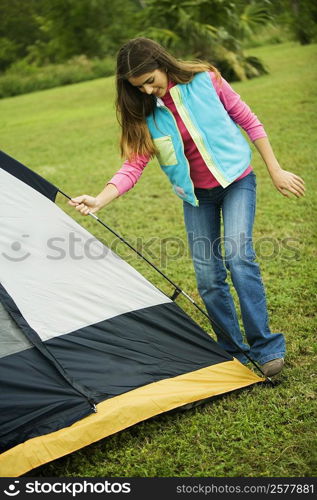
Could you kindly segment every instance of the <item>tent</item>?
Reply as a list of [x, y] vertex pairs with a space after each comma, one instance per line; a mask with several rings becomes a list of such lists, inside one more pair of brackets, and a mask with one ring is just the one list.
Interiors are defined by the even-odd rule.
[[0, 403], [0, 476], [16, 477], [32, 469], [158, 414], [195, 402], [264, 381], [219, 347], [177, 304], [59, 208], [55, 202], [58, 188], [1, 151], [0, 156]]

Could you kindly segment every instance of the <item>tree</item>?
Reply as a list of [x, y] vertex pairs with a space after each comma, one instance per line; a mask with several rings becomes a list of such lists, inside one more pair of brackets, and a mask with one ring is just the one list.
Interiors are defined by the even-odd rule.
[[267, 23], [270, 19], [268, 7], [271, 3], [267, 0], [262, 1], [261, 5], [255, 1], [250, 4], [240, 2], [239, 6], [228, 0], [147, 0], [146, 6], [140, 14], [140, 18], [145, 26], [141, 33], [145, 36], [152, 37], [174, 51], [179, 57], [192, 57], [207, 60], [216, 65], [229, 80], [236, 79], [243, 80], [266, 72], [265, 66], [257, 59], [244, 56], [241, 44], [242, 40], [254, 32], [257, 27]]
[[62, 62], [76, 55], [84, 54], [89, 57], [100, 57], [114, 53], [119, 45], [124, 41], [126, 37], [132, 36], [131, 23], [134, 14], [138, 9], [133, 0], [77, 0], [43, 0], [42, 15], [36, 16], [37, 21], [42, 35], [40, 39], [36, 41], [33, 47], [33, 53], [40, 59], [47, 59], [51, 62]]
[[23, 2], [19, 0], [0, 0], [0, 17], [1, 21], [0, 26], [0, 70], [3, 70], [14, 61], [25, 56], [27, 52], [27, 47], [40, 35], [36, 21], [33, 16], [35, 9], [40, 7], [38, 0], [30, 0]]
[[317, 38], [317, 5], [316, 1], [308, 0], [291, 0], [291, 10], [292, 14], [291, 19], [291, 27], [294, 34], [297, 40], [303, 45], [309, 44], [315, 39]]
[[303, 45], [311, 43], [317, 40], [317, 4], [316, 0], [279, 0], [279, 2], [273, 2], [272, 11], [275, 17], [277, 23], [289, 29], [295, 39]]
[[140, 3], [136, 0], [0, 0], [0, 15], [1, 19], [0, 32], [1, 47], [0, 52], [0, 70], [4, 69], [14, 61], [26, 57], [29, 61], [41, 64], [53, 62], [62, 62], [76, 55], [84, 54], [90, 57], [101, 57], [114, 54], [120, 45], [127, 39], [135, 35], [135, 27], [134, 16], [141, 8]]

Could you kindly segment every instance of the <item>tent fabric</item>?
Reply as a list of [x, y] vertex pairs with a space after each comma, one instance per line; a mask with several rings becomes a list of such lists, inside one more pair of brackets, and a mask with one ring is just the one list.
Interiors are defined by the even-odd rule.
[[[100, 242], [53, 203], [20, 180], [0, 169], [1, 243], [5, 249], [3, 253], [5, 264], [1, 270], [1, 284], [18, 304], [22, 314], [43, 340], [81, 328], [93, 323], [133, 310], [166, 302], [172, 301], [152, 285], [139, 273]], [[9, 192], [10, 198], [4, 195]]]
[[58, 188], [39, 175], [8, 155], [2, 151], [0, 151], [0, 161], [1, 169], [11, 174], [36, 190], [40, 193], [53, 201], [55, 201], [56, 196], [58, 191]]
[[12, 354], [22, 351], [28, 348], [32, 348], [33, 346], [31, 342], [26, 338], [21, 330], [14, 321], [1, 303], [0, 304], [0, 358]]
[[15, 476], [143, 420], [182, 405], [257, 383], [263, 380], [222, 350], [211, 337], [168, 297], [65, 213], [54, 202], [57, 188], [5, 154], [0, 154], [0, 163], [0, 398], [0, 475]]
[[[93, 390], [80, 384], [78, 380], [72, 379], [69, 373], [54, 356], [45, 343], [41, 341], [37, 333], [29, 327], [11, 297], [7, 294], [1, 284], [0, 291], [2, 306], [6, 307], [8, 312], [35, 349], [26, 349], [12, 355], [1, 358], [0, 363], [0, 450], [3, 451], [12, 445], [44, 432], [50, 432], [75, 421], [78, 413], [83, 416], [92, 413], [95, 401]], [[76, 405], [78, 406], [77, 414], [73, 412]], [[8, 412], [9, 408], [11, 413], [8, 419]]]

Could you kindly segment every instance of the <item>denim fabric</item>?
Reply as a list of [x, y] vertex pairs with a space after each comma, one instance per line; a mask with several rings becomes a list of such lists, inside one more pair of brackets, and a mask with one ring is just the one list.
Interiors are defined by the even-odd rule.
[[[260, 364], [285, 355], [285, 341], [282, 333], [271, 333], [269, 326], [265, 292], [260, 272], [259, 266], [255, 261], [255, 254], [252, 242], [252, 232], [255, 214], [256, 196], [256, 177], [253, 171], [245, 177], [224, 188], [220, 186], [212, 189], [194, 189], [199, 202], [199, 207], [195, 207], [184, 201], [184, 215], [189, 244], [193, 260], [199, 292], [210, 315], [226, 332], [243, 351]], [[244, 342], [232, 296], [226, 280], [227, 270], [230, 272], [233, 284], [238, 296], [247, 343]], [[231, 342], [223, 337], [218, 329], [214, 328], [219, 345], [243, 363], [249, 360], [233, 346]], [[223, 221], [224, 233], [221, 239], [221, 213]]]

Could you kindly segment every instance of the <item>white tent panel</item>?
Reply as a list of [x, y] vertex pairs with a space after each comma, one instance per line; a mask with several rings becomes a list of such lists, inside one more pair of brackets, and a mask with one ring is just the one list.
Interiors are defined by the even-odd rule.
[[165, 303], [172, 302], [133, 268], [102, 244], [46, 197], [0, 168], [0, 282], [11, 296], [30, 325], [44, 340], [73, 331], [130, 311]]

